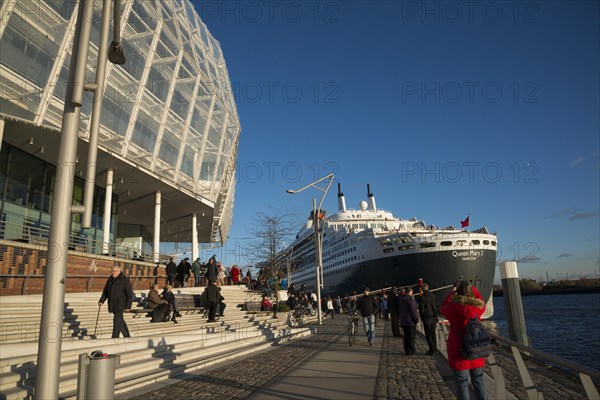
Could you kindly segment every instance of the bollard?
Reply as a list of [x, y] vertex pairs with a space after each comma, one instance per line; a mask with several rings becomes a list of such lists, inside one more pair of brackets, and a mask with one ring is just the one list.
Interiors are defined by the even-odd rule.
[[78, 364], [79, 368], [78, 372], [77, 389], [76, 399], [81, 400], [110, 400], [114, 398], [115, 376], [115, 371], [120, 362], [120, 355], [90, 356], [85, 354], [80, 354]]
[[500, 264], [501, 279], [503, 290], [503, 294], [506, 312], [506, 316], [508, 324], [509, 338], [525, 346], [529, 346], [529, 341], [526, 332], [526, 328], [523, 309], [518, 276], [517, 263], [513, 261], [508, 261]]

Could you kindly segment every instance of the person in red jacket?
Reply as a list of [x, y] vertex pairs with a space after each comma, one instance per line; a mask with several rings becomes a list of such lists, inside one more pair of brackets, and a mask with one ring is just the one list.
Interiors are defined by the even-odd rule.
[[273, 305], [269, 300], [267, 296], [265, 295], [262, 300], [261, 303], [261, 311], [269, 311], [273, 310]]
[[465, 334], [466, 326], [469, 320], [476, 318], [480, 319], [485, 310], [485, 303], [476, 288], [471, 286], [468, 281], [461, 281], [453, 291], [446, 297], [440, 311], [448, 320], [450, 324], [450, 332], [447, 343], [447, 349], [449, 365], [453, 369], [456, 381], [457, 389], [457, 396], [458, 400], [470, 399], [469, 393], [468, 378], [470, 374], [474, 389], [476, 399], [481, 400], [487, 399], [486, 389], [483, 377], [483, 367], [485, 363], [485, 358], [481, 358], [472, 360], [467, 360], [461, 357], [460, 350], [461, 344]]

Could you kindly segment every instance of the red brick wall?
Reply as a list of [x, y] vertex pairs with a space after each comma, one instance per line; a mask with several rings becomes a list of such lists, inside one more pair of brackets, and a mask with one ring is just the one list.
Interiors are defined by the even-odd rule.
[[[146, 290], [154, 280], [157, 275], [160, 283], [164, 282], [165, 273], [164, 266], [157, 267], [153, 264], [139, 261], [103, 256], [91, 255], [69, 250], [68, 255], [66, 292], [101, 291], [114, 265], [119, 265], [125, 274], [130, 277], [135, 290]], [[44, 277], [34, 277], [46, 274], [47, 250], [45, 246], [16, 243], [5, 241], [0, 241], [0, 274], [15, 275], [30, 275], [29, 279], [22, 277], [0, 277], [0, 295], [39, 294], [43, 293]]]

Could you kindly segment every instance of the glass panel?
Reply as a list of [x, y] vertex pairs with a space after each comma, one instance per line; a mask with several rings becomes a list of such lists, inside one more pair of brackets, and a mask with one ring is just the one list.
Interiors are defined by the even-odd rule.
[[192, 147], [188, 146], [185, 147], [185, 148], [181, 166], [180, 170], [185, 174], [190, 177], [193, 177], [194, 165], [194, 158], [196, 153]]
[[182, 92], [182, 88], [177, 85], [174, 91], [172, 100], [171, 105], [171, 110], [172, 110], [183, 119], [186, 119], [189, 106], [189, 98], [192, 96], [189, 94], [185, 96]]
[[31, 81], [42, 87], [47, 84], [50, 71], [54, 63], [56, 53], [58, 52], [58, 45], [56, 42], [60, 43], [61, 37], [49, 37], [43, 34], [26, 22], [20, 16], [13, 14], [10, 19], [10, 23], [6, 28], [0, 40], [0, 46], [3, 55], [0, 61], [0, 63], [27, 77]]
[[159, 153], [159, 158], [167, 163], [172, 166], [175, 166], [179, 153], [179, 148], [181, 141], [174, 133], [167, 129], [165, 129], [163, 136]]
[[140, 110], [134, 129], [132, 137], [132, 142], [148, 152], [153, 154], [157, 137], [157, 133], [159, 129], [159, 123], [149, 116], [144, 111]]

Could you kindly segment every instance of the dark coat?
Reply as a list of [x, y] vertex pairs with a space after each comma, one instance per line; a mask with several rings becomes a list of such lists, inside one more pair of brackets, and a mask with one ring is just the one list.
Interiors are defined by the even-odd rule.
[[418, 306], [419, 312], [422, 319], [424, 323], [433, 323], [438, 322], [437, 311], [437, 301], [435, 295], [431, 294], [430, 291], [425, 291], [421, 296]]
[[164, 290], [162, 294], [162, 296], [169, 304], [173, 304], [175, 300], [175, 296], [173, 292], [171, 291]]
[[485, 358], [480, 358], [472, 360], [466, 360], [460, 356], [460, 347], [465, 334], [467, 322], [474, 318], [480, 318], [485, 310], [485, 304], [482, 297], [474, 286], [472, 288], [474, 297], [456, 295], [454, 291], [449, 294], [444, 301], [440, 311], [448, 320], [450, 324], [450, 332], [448, 337], [447, 346], [448, 359], [450, 367], [455, 370], [465, 370], [484, 367], [485, 362]]
[[412, 326], [416, 325], [419, 320], [417, 305], [415, 300], [413, 296], [407, 294], [403, 294], [400, 298], [399, 305], [399, 324], [402, 326]]
[[175, 275], [177, 266], [176, 265], [173, 261], [171, 261], [167, 264], [166, 269], [166, 271], [165, 271], [167, 275]]
[[213, 262], [211, 264], [209, 259], [209, 263], [207, 263], [207, 270], [206, 275], [207, 279], [211, 282], [216, 282], [218, 277], [218, 267], [216, 261], [212, 258]]
[[392, 293], [389, 295], [388, 300], [388, 309], [391, 314], [396, 314], [396, 316], [399, 312], [399, 297], [397, 293]]
[[206, 300], [210, 303], [217, 303], [221, 300], [222, 296], [221, 295], [218, 287], [214, 285], [210, 285], [209, 284], [205, 290]]
[[357, 301], [357, 307], [363, 317], [368, 317], [375, 314], [378, 310], [378, 306], [375, 295], [368, 294], [370, 295], [361, 297]]
[[110, 276], [104, 288], [99, 302], [102, 303], [108, 299], [108, 306], [109, 312], [115, 313], [117, 312], [121, 312], [132, 307], [133, 293], [132, 286], [129, 278], [125, 276], [122, 271], [117, 278]]

